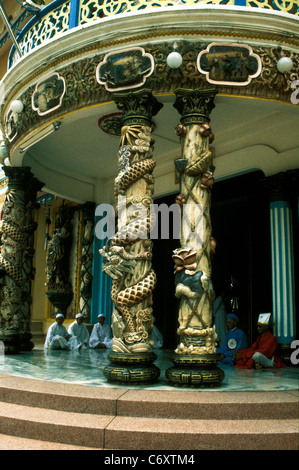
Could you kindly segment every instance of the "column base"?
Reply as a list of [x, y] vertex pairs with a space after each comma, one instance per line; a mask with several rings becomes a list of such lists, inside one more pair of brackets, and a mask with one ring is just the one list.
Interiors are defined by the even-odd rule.
[[9, 331], [4, 334], [0, 335], [0, 339], [4, 344], [4, 354], [18, 354], [22, 351], [30, 351], [34, 348], [34, 344], [31, 340], [32, 336], [30, 333], [24, 334], [17, 333], [16, 331]]
[[291, 360], [291, 355], [293, 351], [290, 344], [285, 344], [279, 343], [279, 352], [280, 358], [287, 366], [291, 366], [292, 365]]
[[21, 350], [22, 351], [30, 351], [34, 348], [34, 344], [31, 340], [32, 338], [32, 334], [30, 333], [25, 333], [27, 334], [23, 334], [20, 336]]
[[13, 331], [5, 331], [5, 333], [1, 334], [0, 335], [0, 341], [2, 341], [4, 345], [4, 354], [16, 354], [20, 353], [21, 349], [21, 343], [19, 334], [15, 331], [11, 330]]
[[166, 370], [166, 377], [171, 385], [176, 386], [203, 388], [207, 388], [216, 387], [220, 385], [224, 378], [224, 371], [216, 366], [220, 359], [220, 354], [202, 355], [183, 355], [175, 354], [171, 359], [175, 365]]
[[104, 376], [108, 381], [118, 383], [124, 383], [134, 385], [156, 382], [160, 375], [160, 371], [158, 367], [153, 364], [153, 363], [157, 358], [156, 354], [152, 353], [127, 354], [121, 353], [111, 352], [108, 357], [112, 364], [105, 367], [104, 370]]

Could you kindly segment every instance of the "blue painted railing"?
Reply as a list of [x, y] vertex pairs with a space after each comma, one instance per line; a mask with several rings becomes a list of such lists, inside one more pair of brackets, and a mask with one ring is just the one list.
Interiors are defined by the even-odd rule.
[[[116, 15], [120, 13], [127, 13], [150, 8], [178, 6], [182, 7], [197, 4], [209, 4], [264, 8], [262, 9], [274, 10], [299, 16], [299, 0], [181, 0], [179, 3], [178, 0], [141, 0], [137, 1], [131, 0], [118, 1], [104, 0], [55, 0], [38, 12], [27, 24], [16, 37], [23, 55], [29, 52], [44, 42], [53, 38], [57, 35], [75, 27], [98, 20], [102, 18]], [[18, 60], [18, 54], [13, 45], [9, 58], [9, 68]]]

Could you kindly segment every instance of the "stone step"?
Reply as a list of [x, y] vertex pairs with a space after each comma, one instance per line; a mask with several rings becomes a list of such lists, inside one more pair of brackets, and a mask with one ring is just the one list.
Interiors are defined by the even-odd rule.
[[55, 442], [41, 441], [42, 440], [24, 438], [2, 434], [0, 434], [0, 451], [4, 450], [8, 451], [13, 450], [38, 450], [42, 451], [55, 450], [57, 451], [62, 450], [96, 450], [91, 447], [85, 447], [74, 445], [63, 444]]
[[216, 450], [276, 450], [298, 450], [298, 421], [294, 419], [243, 420], [177, 419], [134, 417], [100, 415], [50, 410], [1, 402], [0, 407], [0, 432], [7, 436], [19, 437], [32, 440], [37, 436], [39, 441], [62, 444], [99, 449], [132, 450]]
[[109, 425], [105, 432], [105, 444], [106, 448], [133, 450], [137, 449], [146, 450], [171, 450], [175, 451], [186, 450], [298, 450], [298, 421], [294, 419], [278, 420], [234, 420], [162, 419], [127, 417], [116, 417]]
[[0, 401], [5, 402], [28, 406], [57, 410], [82, 413], [115, 415], [117, 412], [116, 406], [117, 400], [128, 390], [124, 389], [116, 389], [105, 387], [96, 387], [70, 384], [31, 379], [24, 378], [0, 374]]
[[0, 433], [17, 437], [22, 437], [32, 439], [37, 438], [42, 441], [57, 442], [76, 446], [80, 446], [101, 449], [104, 447], [104, 432], [108, 425], [114, 418], [114, 416], [51, 410], [39, 407], [26, 406], [0, 402]]
[[0, 374], [0, 401], [28, 406], [36, 406], [49, 409], [81, 413], [122, 416], [181, 419], [290, 419], [299, 418], [298, 395], [297, 391], [255, 392], [230, 392], [186, 391], [137, 390], [106, 387], [98, 387], [50, 382], [23, 378]]
[[117, 404], [117, 416], [128, 416], [169, 418], [182, 419], [213, 419], [217, 420], [254, 419], [299, 419], [298, 394], [296, 391], [287, 393], [285, 392], [242, 392], [238, 393], [234, 392], [181, 391], [138, 390], [129, 390], [119, 397]]
[[70, 449], [159, 450], [186, 450], [215, 449], [248, 450], [252, 449], [279, 450], [298, 450], [298, 394], [297, 390], [268, 392], [221, 392], [215, 391], [146, 390], [90, 386], [51, 382], [0, 374], [0, 432], [4, 436], [1, 440], [0, 449]]

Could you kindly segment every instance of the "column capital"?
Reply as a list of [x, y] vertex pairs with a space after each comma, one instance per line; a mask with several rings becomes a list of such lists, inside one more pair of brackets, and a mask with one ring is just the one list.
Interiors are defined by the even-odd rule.
[[41, 190], [45, 183], [40, 182], [32, 173], [30, 167], [21, 167], [3, 166], [4, 173], [8, 178], [8, 190], [18, 190], [25, 191], [27, 194], [28, 200], [32, 200], [36, 198], [37, 192]]
[[128, 93], [118, 93], [112, 96], [119, 110], [124, 112], [124, 125], [146, 125], [151, 127], [152, 123], [152, 116], [156, 115], [160, 110], [164, 106], [152, 95], [152, 91], [149, 89], [143, 89], [136, 91], [131, 91]]
[[209, 115], [215, 106], [214, 99], [218, 91], [216, 88], [202, 89], [191, 89], [179, 88], [173, 91], [176, 96], [176, 100], [174, 106], [178, 111], [181, 115], [181, 122], [183, 125], [198, 124], [202, 124], [210, 121]]
[[298, 194], [299, 180], [299, 168], [294, 170], [290, 170], [285, 172], [281, 172], [271, 176], [263, 178], [261, 181], [264, 187], [267, 192], [270, 202], [281, 201], [288, 201]]

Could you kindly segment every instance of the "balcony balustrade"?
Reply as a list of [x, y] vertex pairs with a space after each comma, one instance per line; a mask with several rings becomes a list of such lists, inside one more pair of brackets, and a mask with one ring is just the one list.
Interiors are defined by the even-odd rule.
[[[122, 1], [116, 0], [55, 0], [37, 13], [35, 17], [31, 19], [19, 34], [17, 38], [18, 43], [23, 54], [27, 54], [35, 48], [58, 35], [62, 34], [73, 28], [116, 15], [129, 13], [143, 10], [149, 10], [155, 8], [188, 7], [192, 5], [213, 5], [242, 7], [267, 9], [299, 16], [299, 0], [159, 0], [126, 0]], [[9, 68], [18, 60], [19, 56], [13, 45], [9, 58]]]

